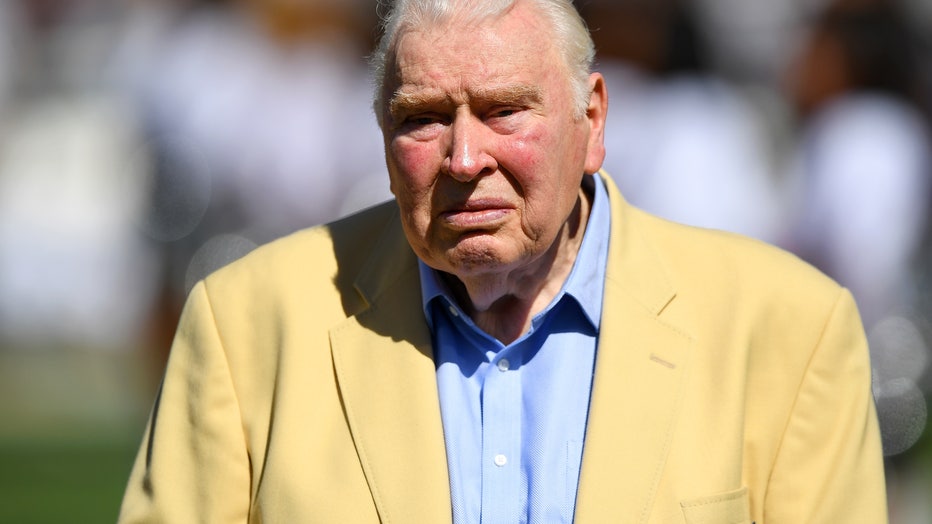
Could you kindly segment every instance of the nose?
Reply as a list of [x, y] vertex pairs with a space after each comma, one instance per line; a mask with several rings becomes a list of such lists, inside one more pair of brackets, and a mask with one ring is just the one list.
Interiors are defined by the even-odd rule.
[[455, 116], [450, 129], [451, 136], [448, 153], [443, 166], [445, 172], [457, 181], [467, 182], [484, 173], [494, 171], [497, 167], [497, 163], [488, 150], [488, 130], [481, 120], [467, 111], [460, 111]]

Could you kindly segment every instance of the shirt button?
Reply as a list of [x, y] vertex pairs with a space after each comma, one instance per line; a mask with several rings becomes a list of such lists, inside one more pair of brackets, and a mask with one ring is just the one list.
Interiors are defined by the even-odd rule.
[[455, 317], [457, 317], [459, 316], [458, 312], [455, 307], [456, 306], [450, 305], [449, 308], [450, 313]]
[[506, 465], [507, 463], [507, 458], [504, 454], [499, 454], [494, 457], [494, 461], [495, 465], [501, 467]]
[[497, 365], [498, 369], [502, 372], [508, 371], [510, 368], [510, 362], [506, 359], [502, 359], [498, 361]]

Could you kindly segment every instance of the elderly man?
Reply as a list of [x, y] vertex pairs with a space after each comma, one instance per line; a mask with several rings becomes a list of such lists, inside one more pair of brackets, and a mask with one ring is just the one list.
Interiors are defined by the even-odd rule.
[[849, 293], [787, 254], [749, 239], [667, 223], [628, 206], [600, 170], [607, 103], [604, 79], [591, 71], [592, 43], [571, 2], [563, 0], [397, 0], [374, 60], [378, 81], [376, 104], [395, 201], [327, 226], [303, 231], [264, 247], [197, 284], [185, 309], [152, 418], [128, 486], [120, 522], [441, 522], [740, 523], [883, 522], [885, 518], [884, 481], [866, 343]]

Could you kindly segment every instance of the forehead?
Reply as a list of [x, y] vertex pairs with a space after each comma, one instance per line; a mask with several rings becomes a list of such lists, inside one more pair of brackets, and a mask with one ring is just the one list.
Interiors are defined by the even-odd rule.
[[539, 13], [525, 7], [518, 6], [498, 17], [470, 22], [453, 19], [443, 23], [427, 27], [410, 29], [400, 34], [395, 47], [394, 60], [387, 79], [393, 90], [409, 91], [413, 89], [443, 92], [480, 86], [491, 88], [517, 83], [536, 83], [561, 63], [552, 37], [553, 32]]

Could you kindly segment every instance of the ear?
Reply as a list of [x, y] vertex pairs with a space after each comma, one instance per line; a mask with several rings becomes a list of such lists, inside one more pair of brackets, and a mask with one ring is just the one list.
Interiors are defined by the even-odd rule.
[[604, 132], [608, 106], [608, 96], [604, 78], [601, 73], [591, 73], [589, 80], [589, 93], [590, 97], [586, 113], [586, 119], [590, 128], [587, 149], [587, 154], [585, 164], [585, 173], [592, 174], [598, 172], [601, 167], [605, 157]]

